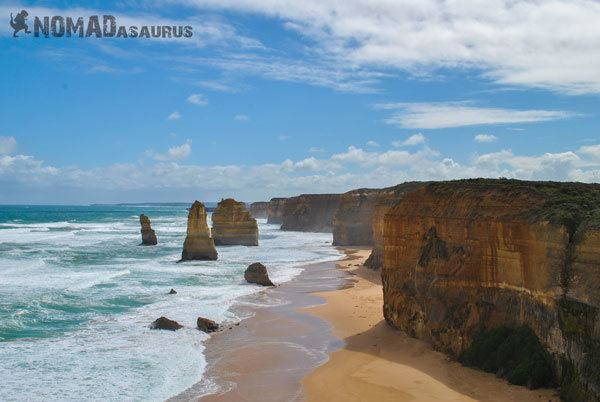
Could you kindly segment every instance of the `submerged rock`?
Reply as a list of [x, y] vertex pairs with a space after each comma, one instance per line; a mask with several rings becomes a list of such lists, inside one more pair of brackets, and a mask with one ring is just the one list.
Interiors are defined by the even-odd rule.
[[230, 198], [220, 201], [212, 216], [212, 235], [216, 245], [235, 245], [258, 246], [258, 226], [256, 220], [250, 214], [242, 203]]
[[173, 294], [178, 294], [176, 293], [178, 292], [173, 289], [171, 289], [168, 294], [172, 295]]
[[204, 205], [200, 201], [195, 201], [189, 211], [187, 226], [187, 235], [184, 243], [181, 261], [196, 260], [216, 260], [218, 256], [213, 239], [210, 237], [210, 233], [207, 224], [207, 217]]
[[263, 286], [275, 286], [270, 279], [266, 267], [262, 264], [257, 262], [249, 265], [244, 274], [245, 280], [250, 283], [254, 283]]
[[203, 317], [198, 317], [197, 320], [197, 328], [202, 331], [208, 333], [214, 332], [218, 330], [219, 329], [219, 325], [214, 321]]
[[184, 326], [180, 325], [177, 321], [171, 320], [163, 316], [162, 316], [150, 324], [150, 328], [153, 329], [168, 330], [175, 331], [183, 327]]
[[139, 218], [141, 226], [141, 231], [142, 241], [141, 245], [157, 245], [157, 238], [155, 232], [151, 227], [151, 223], [149, 218], [145, 214], [141, 214]]

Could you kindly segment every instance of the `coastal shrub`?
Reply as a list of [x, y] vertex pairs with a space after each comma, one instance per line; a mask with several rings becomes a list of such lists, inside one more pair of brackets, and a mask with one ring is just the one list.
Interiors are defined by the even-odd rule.
[[504, 326], [483, 332], [476, 337], [466, 351], [458, 358], [463, 365], [479, 368], [488, 372], [495, 373], [499, 376], [507, 379], [511, 384], [520, 385], [525, 385], [531, 388], [549, 387], [555, 384], [550, 357], [541, 344], [531, 329], [525, 326], [517, 328], [509, 328]]

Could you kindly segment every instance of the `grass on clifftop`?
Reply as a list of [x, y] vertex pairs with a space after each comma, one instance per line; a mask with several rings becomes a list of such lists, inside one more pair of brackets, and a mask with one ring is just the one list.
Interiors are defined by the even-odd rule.
[[462, 364], [467, 366], [476, 367], [488, 372], [495, 373], [499, 376], [507, 379], [510, 384], [523, 385], [533, 389], [541, 387], [552, 387], [555, 383], [550, 358], [531, 329], [525, 326], [517, 328], [509, 328], [504, 326], [482, 333], [476, 337], [468, 349], [463, 352], [459, 359]]

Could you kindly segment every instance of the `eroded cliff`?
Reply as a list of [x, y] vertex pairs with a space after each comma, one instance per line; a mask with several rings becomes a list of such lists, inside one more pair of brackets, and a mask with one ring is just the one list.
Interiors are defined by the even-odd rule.
[[505, 180], [467, 180], [430, 184], [406, 194], [383, 215], [383, 264], [384, 316], [389, 323], [416, 337], [430, 341], [439, 350], [458, 356], [480, 332], [501, 326], [529, 326], [553, 357], [555, 373], [560, 382], [563, 398], [570, 400], [598, 400], [600, 395], [600, 236], [597, 223], [600, 219], [600, 186], [570, 183], [540, 183]]
[[270, 202], [254, 202], [250, 204], [249, 211], [252, 216], [253, 217], [257, 219], [263, 219], [267, 218], [267, 211], [269, 203]]
[[334, 215], [340, 203], [341, 194], [304, 194], [294, 197], [288, 198], [285, 202], [282, 217], [282, 224], [281, 229], [291, 231], [322, 232], [332, 232], [333, 220]]

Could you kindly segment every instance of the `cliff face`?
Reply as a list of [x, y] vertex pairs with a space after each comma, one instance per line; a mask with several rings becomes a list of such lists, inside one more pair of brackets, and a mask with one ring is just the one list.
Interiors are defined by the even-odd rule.
[[[384, 207], [393, 205], [399, 201], [403, 194], [416, 188], [423, 183], [409, 182], [392, 187], [380, 189], [360, 189], [350, 191], [341, 195], [340, 205], [335, 214], [333, 224], [333, 244], [339, 246], [362, 245], [374, 245], [378, 259], [383, 260], [380, 251], [382, 247], [380, 230], [381, 223], [380, 219], [386, 210]], [[374, 261], [375, 256], [369, 260]]]
[[288, 198], [272, 198], [269, 202], [267, 209], [267, 224], [282, 224], [282, 219], [285, 202]]
[[211, 238], [207, 223], [207, 217], [204, 205], [198, 201], [195, 201], [189, 211], [187, 225], [187, 235], [184, 242], [181, 261], [194, 260], [216, 260], [218, 256], [213, 239]]
[[250, 204], [250, 206], [249, 211], [252, 216], [253, 217], [257, 219], [263, 219], [267, 218], [267, 211], [269, 203], [270, 202], [255, 202]]
[[383, 220], [383, 264], [384, 316], [389, 323], [416, 337], [430, 341], [436, 348], [455, 356], [461, 353], [479, 332], [501, 326], [529, 326], [554, 358], [554, 364], [564, 397], [569, 400], [595, 400], [600, 398], [600, 237], [593, 214], [600, 212], [600, 186], [565, 183], [532, 183], [501, 180], [472, 180], [431, 184], [403, 196], [401, 200], [387, 211]]
[[157, 238], [155, 232], [151, 227], [151, 223], [149, 218], [145, 214], [141, 214], [139, 218], [141, 226], [142, 245], [157, 245]]
[[258, 228], [256, 220], [250, 214], [242, 203], [230, 198], [220, 201], [217, 206], [212, 215], [212, 236], [216, 245], [235, 245], [258, 246]]
[[285, 203], [282, 218], [282, 224], [281, 229], [291, 231], [322, 232], [332, 232], [333, 221], [333, 217], [340, 203], [341, 194], [305, 194], [299, 196], [288, 198]]

